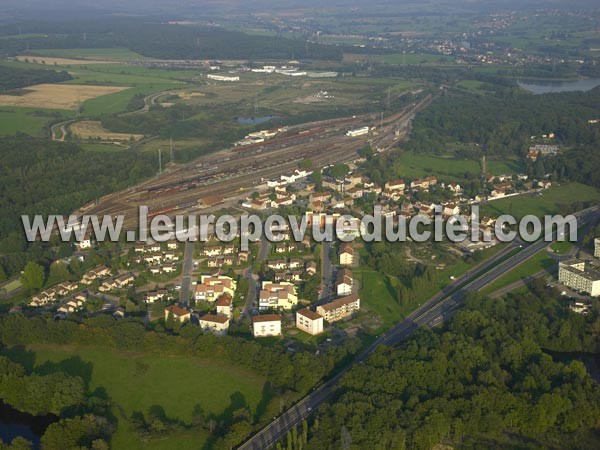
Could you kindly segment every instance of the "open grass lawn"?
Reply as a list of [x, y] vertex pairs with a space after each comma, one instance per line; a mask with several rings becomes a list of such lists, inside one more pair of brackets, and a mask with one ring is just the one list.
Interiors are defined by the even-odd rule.
[[521, 218], [526, 215], [531, 214], [538, 216], [542, 216], [548, 214], [557, 214], [560, 210], [560, 205], [568, 205], [578, 202], [600, 201], [600, 192], [596, 188], [578, 183], [570, 183], [550, 188], [542, 191], [540, 196], [528, 196], [522, 195], [494, 201], [483, 205], [482, 210], [482, 215], [498, 216], [502, 214], [511, 214], [517, 218]]
[[486, 295], [490, 294], [515, 282], [533, 275], [541, 271], [548, 269], [557, 264], [556, 260], [551, 258], [546, 251], [543, 251], [538, 253], [531, 258], [507, 273], [484, 289], [479, 293]]
[[456, 84], [458, 87], [473, 93], [484, 94], [488, 92], [484, 89], [485, 83], [481, 81], [475, 80], [461, 80]]
[[558, 241], [553, 243], [550, 247], [551, 249], [554, 253], [562, 255], [570, 253], [573, 249], [574, 245], [572, 242], [568, 241], [564, 241], [560, 242]]
[[360, 287], [359, 296], [361, 300], [361, 309], [365, 309], [378, 315], [382, 321], [382, 329], [388, 329], [403, 318], [407, 313], [407, 308], [401, 306], [396, 298], [396, 289], [399, 285], [399, 281], [375, 271], [367, 268], [353, 270], [354, 277], [358, 280]]
[[190, 424], [195, 410], [201, 408], [205, 416], [213, 415], [217, 421], [231, 410], [247, 405], [254, 415], [261, 400], [265, 379], [248, 370], [222, 363], [217, 360], [205, 360], [189, 357], [121, 353], [111, 350], [76, 346], [38, 345], [7, 352], [35, 371], [52, 371], [54, 367], [81, 376], [88, 383], [90, 391], [103, 388], [114, 403], [113, 413], [118, 419], [118, 429], [113, 438], [112, 447], [118, 449], [161, 449], [165, 448], [192, 449], [202, 448], [208, 438], [207, 434], [196, 428], [190, 428], [189, 432], [168, 436], [168, 440], [158, 439], [143, 443], [130, 427], [127, 420], [135, 410], [147, 414], [150, 408], [158, 405], [164, 409], [166, 417]]
[[[404, 152], [399, 159], [402, 170], [402, 175], [408, 177], [421, 177], [434, 174], [438, 176], [455, 176], [467, 172], [477, 174], [481, 173], [481, 166], [479, 161], [464, 159], [464, 160], [448, 157], [421, 154], [417, 154], [410, 152]], [[509, 160], [504, 162], [496, 161], [487, 161], [487, 171], [493, 174], [516, 173], [521, 171], [522, 167], [518, 162]]]
[[[7, 107], [0, 107], [0, 135], [11, 135], [20, 132], [32, 135], [42, 135], [45, 131], [49, 122], [58, 121], [64, 118], [68, 118], [72, 113], [65, 110], [42, 110], [35, 108]], [[59, 117], [52, 117], [55, 113]]]
[[442, 270], [436, 271], [437, 277], [437, 282], [432, 284], [417, 296], [417, 300], [410, 303], [400, 304], [396, 297], [396, 292], [401, 283], [397, 278], [388, 276], [366, 267], [353, 269], [353, 273], [360, 286], [359, 295], [361, 302], [361, 308], [378, 315], [382, 323], [377, 332], [387, 329], [399, 322], [422, 303], [426, 301], [440, 290], [452, 282], [451, 276], [457, 278], [475, 266], [489, 258], [502, 249], [502, 244], [482, 251], [480, 260], [467, 262], [457, 257]]

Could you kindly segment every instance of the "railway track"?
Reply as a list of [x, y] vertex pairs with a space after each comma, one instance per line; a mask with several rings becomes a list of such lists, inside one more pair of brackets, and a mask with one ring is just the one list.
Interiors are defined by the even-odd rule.
[[[168, 173], [151, 179], [133, 188], [108, 195], [100, 199], [97, 204], [90, 205], [83, 211], [87, 214], [107, 215], [126, 214], [125, 227], [129, 228], [137, 225], [137, 210], [140, 205], [148, 206], [151, 212], [162, 209], [180, 212], [194, 208], [200, 199], [213, 196], [224, 198], [234, 197], [245, 191], [256, 189], [257, 180], [273, 178], [296, 169], [300, 160], [310, 158], [317, 167], [349, 161], [355, 158], [358, 150], [370, 144], [384, 143], [387, 149], [398, 141], [395, 132], [400, 128], [406, 128], [414, 114], [431, 100], [430, 96], [420, 102], [412, 105], [386, 118], [375, 137], [365, 136], [350, 138], [344, 135], [347, 130], [360, 125], [372, 124], [378, 114], [371, 114], [348, 118], [326, 120], [288, 128], [288, 135], [248, 146], [230, 148], [198, 158], [194, 161]], [[192, 205], [179, 209], [178, 205]]]

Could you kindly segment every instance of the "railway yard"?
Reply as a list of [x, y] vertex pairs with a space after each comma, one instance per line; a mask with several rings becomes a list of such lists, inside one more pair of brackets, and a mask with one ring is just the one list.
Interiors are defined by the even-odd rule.
[[[200, 157], [192, 162], [164, 172], [148, 181], [126, 190], [108, 195], [82, 207], [77, 214], [106, 215], [125, 215], [124, 227], [129, 228], [137, 226], [137, 211], [140, 206], [148, 206], [150, 218], [159, 214], [166, 214], [199, 212], [212, 206], [260, 189], [261, 180], [268, 180], [293, 171], [303, 159], [311, 159], [315, 168], [355, 160], [358, 151], [368, 145], [379, 151], [386, 151], [408, 132], [411, 118], [430, 101], [432, 97], [428, 96], [422, 100], [386, 117], [376, 114], [369, 114], [309, 123], [288, 127], [269, 140], [257, 143], [225, 149]], [[371, 133], [356, 137], [345, 136], [347, 131], [365, 126], [371, 127]]]

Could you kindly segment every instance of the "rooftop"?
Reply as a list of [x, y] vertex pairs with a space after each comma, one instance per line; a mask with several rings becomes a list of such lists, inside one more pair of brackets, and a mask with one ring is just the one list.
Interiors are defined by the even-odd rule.
[[267, 322], [276, 321], [281, 321], [281, 317], [279, 315], [275, 314], [266, 314], [262, 315], [252, 316], [252, 322], [255, 323]]

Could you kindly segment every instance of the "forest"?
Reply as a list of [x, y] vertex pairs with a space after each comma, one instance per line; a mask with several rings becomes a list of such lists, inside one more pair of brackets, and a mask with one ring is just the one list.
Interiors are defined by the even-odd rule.
[[439, 443], [461, 448], [597, 448], [600, 443], [600, 385], [592, 379], [585, 366], [573, 356], [561, 358], [574, 352], [600, 353], [600, 319], [597, 308], [592, 315], [586, 317], [569, 312], [557, 290], [548, 291], [541, 280], [534, 283], [530, 292], [493, 300], [476, 296], [469, 298], [465, 307], [444, 328], [425, 329], [397, 348], [382, 348], [362, 365], [355, 366], [344, 378], [337, 389], [334, 400], [321, 409], [310, 430], [307, 449], [359, 448], [430, 449]]
[[53, 142], [49, 140], [22, 135], [0, 138], [0, 146], [3, 156], [0, 162], [0, 207], [2, 211], [0, 218], [0, 267], [6, 275], [18, 273], [29, 258], [30, 244], [26, 242], [20, 215], [47, 214], [69, 214], [84, 204], [108, 193], [116, 191], [143, 179], [154, 172], [153, 161], [150, 156], [131, 151], [114, 152], [109, 159], [104, 153], [86, 151], [74, 143]]
[[58, 71], [47, 69], [43, 70], [37, 69], [26, 69], [3, 66], [0, 66], [0, 89], [4, 92], [14, 89], [20, 88], [43, 83], [54, 83], [66, 81], [72, 79], [71, 75], [64, 71]]
[[[404, 175], [398, 159], [399, 152], [413, 152], [419, 154], [435, 154], [479, 161], [484, 153], [489, 160], [517, 159], [522, 162], [525, 173], [534, 178], [541, 178], [550, 173], [553, 181], [569, 180], [600, 187], [600, 157], [596, 149], [600, 140], [600, 127], [587, 121], [600, 116], [600, 87], [587, 92], [535, 95], [520, 92], [515, 88], [499, 88], [494, 94], [480, 95], [451, 89], [434, 100], [430, 106], [415, 117], [411, 139], [402, 144], [399, 149], [369, 160], [365, 167], [369, 177], [380, 184]], [[542, 134], [554, 133], [555, 137], [550, 143], [558, 145], [563, 151], [556, 157], [539, 158], [535, 163], [526, 157], [529, 146], [539, 141]], [[476, 195], [479, 182], [466, 172], [461, 183]]]
[[41, 34], [45, 35], [26, 39], [16, 38], [0, 39], [0, 54], [16, 55], [30, 48], [37, 49], [97, 48], [125, 47], [145, 56], [163, 59], [297, 59], [341, 60], [342, 48], [273, 36], [250, 35], [240, 32], [214, 28], [210, 29], [193, 26], [183, 26], [144, 22], [131, 19], [113, 19], [109, 21], [99, 20], [89, 21], [41, 23], [29, 22], [6, 27], [2, 34], [15, 35], [22, 33]]

